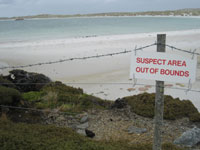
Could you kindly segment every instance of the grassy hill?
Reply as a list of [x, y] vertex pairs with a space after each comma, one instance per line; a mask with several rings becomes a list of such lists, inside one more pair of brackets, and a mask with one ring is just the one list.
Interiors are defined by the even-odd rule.
[[187, 9], [173, 10], [159, 11], [155, 11], [137, 12], [114, 12], [102, 13], [86, 14], [82, 14], [66, 15], [62, 15], [46, 14], [42, 14], [31, 16], [21, 16], [6, 18], [8, 17], [0, 17], [0, 20], [15, 19], [21, 19], [19, 18], [27, 19], [44, 18], [60, 18], [77, 17], [90, 17], [113, 16], [144, 16], [148, 15], [155, 16], [200, 16], [200, 8], [197, 8], [193, 9]]

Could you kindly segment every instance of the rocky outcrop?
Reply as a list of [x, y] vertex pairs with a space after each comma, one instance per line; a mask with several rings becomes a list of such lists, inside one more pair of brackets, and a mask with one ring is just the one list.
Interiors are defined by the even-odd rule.
[[173, 142], [176, 144], [181, 145], [189, 147], [192, 147], [198, 144], [199, 142], [200, 144], [200, 128], [195, 127], [195, 128], [189, 130], [185, 132], [178, 138]]
[[88, 123], [89, 117], [87, 113], [83, 115], [81, 114], [75, 116], [64, 114], [66, 113], [62, 113], [57, 110], [54, 110], [48, 114], [45, 119], [45, 124], [54, 124], [58, 126], [65, 126], [73, 129], [78, 133], [84, 136], [86, 136], [92, 138], [96, 135], [95, 134], [93, 131], [89, 130], [88, 131], [89, 125], [89, 121]]
[[10, 71], [10, 74], [6, 77], [7, 79], [8, 80], [15, 84], [15, 85], [19, 91], [24, 92], [35, 91], [39, 91], [43, 86], [51, 81], [49, 78], [42, 74], [34, 73], [30, 73], [23, 70], [14, 70]]
[[119, 98], [120, 99], [117, 99], [111, 107], [113, 109], [114, 108], [121, 109], [126, 107], [127, 105], [127, 104], [124, 100]]

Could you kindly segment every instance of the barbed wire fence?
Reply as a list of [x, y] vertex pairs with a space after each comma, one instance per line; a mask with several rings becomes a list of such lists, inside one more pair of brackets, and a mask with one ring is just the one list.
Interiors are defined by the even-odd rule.
[[[200, 53], [198, 53], [197, 54], [196, 49], [192, 51], [191, 50], [189, 51], [184, 49], [178, 48], [174, 46], [166, 44], [161, 44], [156, 42], [142, 47], [137, 48], [137, 46], [132, 50], [126, 50], [118, 52], [96, 55], [81, 57], [76, 57], [64, 59], [57, 60], [55, 61], [41, 62], [33, 64], [24, 65], [16, 66], [8, 66], [0, 67], [0, 70], [11, 69], [20, 69], [33, 67], [38, 66], [49, 65], [61, 63], [78, 60], [85, 60], [99, 58], [112, 56], [121, 55], [133, 52], [139, 51], [152, 47], [152, 46], [163, 45], [171, 49], [171, 50], [175, 50], [186, 53], [190, 54], [193, 56], [195, 55], [200, 56]], [[150, 85], [139, 83], [123, 82], [125, 83], [104, 83], [100, 82], [92, 83], [87, 83], [79, 82], [81, 83], [75, 82], [69, 82], [64, 84], [71, 84], [69, 85], [76, 84], [100, 84], [105, 85], [118, 84], [135, 85], [133, 86], [139, 85], [148, 86], [152, 86], [154, 87], [156, 85]], [[165, 86], [165, 88], [181, 90], [188, 91], [196, 92], [200, 92], [200, 90], [194, 90], [190, 88], [192, 87], [186, 88], [188, 89], [184, 88], [171, 87]], [[47, 84], [45, 83], [14, 83], [17, 85], [23, 85], [27, 84], [31, 85], [42, 84]], [[0, 85], [6, 85], [11, 84], [13, 83], [0, 83]]]
[[[55, 61], [41, 62], [33, 64], [24, 65], [16, 66], [6, 66], [0, 67], [0, 70], [11, 69], [20, 69], [38, 66], [49, 65], [61, 63], [78, 60], [85, 60], [98, 58], [121, 55], [133, 52], [139, 51], [152, 47], [152, 46], [161, 45], [160, 43], [155, 42], [155, 43], [144, 46], [139, 48], [135, 47], [135, 49], [131, 50], [126, 50], [118, 52], [96, 55], [81, 57], [76, 57], [64, 59], [57, 60]], [[64, 84], [71, 85], [114, 85], [132, 85], [133, 87], [137, 85], [140, 86], [147, 86], [156, 87], [156, 85], [152, 84], [146, 84], [134, 82], [113, 82], [115, 83], [109, 82], [104, 83], [102, 82], [85, 83], [81, 82], [69, 82]], [[0, 105], [1, 108], [18, 109], [18, 110], [31, 111], [44, 112], [42, 113], [49, 112], [54, 112], [50, 110], [44, 110], [31, 108], [21, 107], [12, 106]], [[175, 46], [174, 46], [166, 44], [163, 45], [173, 50], [174, 50], [190, 54], [193, 56], [195, 55], [200, 56], [200, 53], [196, 52], [196, 49], [192, 51], [187, 50], [175, 47]], [[200, 93], [200, 90], [198, 90], [192, 89], [192, 87], [188, 85], [188, 88], [183, 88], [173, 87], [166, 85], [163, 87], [165, 88], [177, 90], [181, 90], [186, 92], [186, 93], [190, 91]], [[0, 85], [7, 85], [11, 84], [20, 85], [45, 85], [48, 83], [40, 83], [36, 82], [38, 83], [0, 83]], [[60, 113], [67, 114], [68, 114], [68, 112], [62, 112]]]
[[[153, 46], [160, 45], [162, 44], [160, 44], [155, 42], [155, 43], [141, 47], [133, 49], [134, 50], [126, 50], [114, 53], [110, 53], [97, 55], [81, 57], [76, 57], [64, 59], [57, 60], [55, 61], [41, 62], [33, 64], [24, 65], [16, 66], [8, 66], [0, 67], [0, 70], [11, 69], [15, 69], [32, 67], [36, 66], [49, 65], [60, 63], [71, 61], [80, 60], [84, 60], [98, 58], [113, 56], [125, 54], [130, 53], [134, 51], [140, 51]], [[196, 49], [194, 51], [190, 51], [178, 48], [177, 47], [166, 44], [165, 46], [172, 49], [173, 50], [175, 50], [191, 54], [192, 55], [196, 55], [200, 56], [200, 53], [198, 53], [197, 54]]]

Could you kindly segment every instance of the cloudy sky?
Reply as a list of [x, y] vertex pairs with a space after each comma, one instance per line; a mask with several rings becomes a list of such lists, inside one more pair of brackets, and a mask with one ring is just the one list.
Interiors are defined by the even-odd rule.
[[0, 0], [0, 17], [23, 16], [29, 15], [44, 14], [85, 14], [89, 13], [112, 12], [134, 12], [140, 11], [163, 10], [169, 10], [185, 8], [195, 8], [200, 7], [200, 0]]

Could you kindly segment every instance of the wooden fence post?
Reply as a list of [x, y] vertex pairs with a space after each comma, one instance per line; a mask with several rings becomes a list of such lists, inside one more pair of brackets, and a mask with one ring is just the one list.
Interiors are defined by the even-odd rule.
[[[154, 137], [153, 150], [161, 150], [162, 148], [162, 125], [163, 121], [164, 103], [164, 81], [156, 81], [156, 90], [155, 103], [155, 107], [154, 124]], [[165, 52], [165, 51], [166, 45], [165, 47], [166, 41], [166, 34], [158, 34], [157, 37], [157, 52]]]

